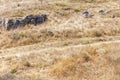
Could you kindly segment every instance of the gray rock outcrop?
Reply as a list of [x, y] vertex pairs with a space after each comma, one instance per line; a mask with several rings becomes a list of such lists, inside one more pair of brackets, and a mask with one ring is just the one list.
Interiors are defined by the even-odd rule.
[[0, 22], [1, 26], [2, 26], [7, 30], [15, 29], [19, 27], [24, 27], [26, 25], [30, 24], [35, 25], [35, 26], [44, 22], [47, 20], [47, 15], [43, 14], [41, 15], [30, 15], [20, 18], [10, 19], [6, 18], [0, 19]]

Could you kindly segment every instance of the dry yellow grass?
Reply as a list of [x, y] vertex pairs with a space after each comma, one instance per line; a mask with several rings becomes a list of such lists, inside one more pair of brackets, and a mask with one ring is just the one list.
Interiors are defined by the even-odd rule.
[[[16, 80], [21, 79], [31, 79], [33, 80], [35, 78], [36, 80], [44, 78], [46, 79], [55, 80], [79, 80], [83, 79], [104, 80], [111, 80], [115, 79], [118, 74], [118, 78], [119, 76], [119, 69], [119, 60], [118, 62], [119, 56], [119, 48], [120, 46], [119, 41], [113, 41], [109, 42], [99, 43], [84, 45], [78, 45], [65, 47], [59, 48], [55, 47], [51, 48], [52, 47], [44, 49], [32, 50], [28, 52], [21, 52], [17, 51], [16, 53], [12, 54], [14, 49], [9, 50], [9, 52], [4, 52], [2, 56], [1, 54], [1, 61], [5, 61], [1, 63], [2, 69], [3, 65], [7, 67], [6, 68], [4, 67], [0, 74], [1, 74], [1, 78], [5, 79], [9, 78], [6, 76], [14, 77], [12, 78]], [[11, 74], [11, 70], [16, 70], [17, 72]], [[8, 74], [4, 74], [5, 71]], [[114, 55], [116, 56], [111, 56], [111, 54]], [[117, 64], [118, 66], [114, 65]], [[16, 50], [18, 50], [17, 47]]]
[[[120, 1], [118, 0], [75, 0], [73, 1], [69, 0], [65, 0], [60, 1], [56, 0], [50, 0], [48, 3], [44, 2], [41, 4], [40, 0], [35, 0], [33, 3], [33, 0], [25, 1], [21, 0], [4, 0], [0, 7], [0, 11], [1, 11], [0, 15], [3, 17], [7, 17], [14, 18], [17, 16], [21, 17], [30, 14], [40, 14], [44, 13], [48, 15], [48, 21], [38, 26], [29, 25], [15, 30], [7, 31], [2, 28], [0, 30], [0, 62], [1, 60], [0, 69], [0, 80], [120, 80], [120, 51], [120, 18], [119, 14], [120, 4], [119, 6]], [[86, 10], [95, 15], [91, 18], [86, 18], [82, 17], [82, 11]], [[108, 13], [104, 15], [100, 15], [97, 11], [102, 10], [108, 11]], [[115, 18], [111, 18], [114, 13], [116, 16]], [[4, 4], [5, 1], [9, 2]], [[70, 10], [65, 10], [67, 8]], [[18, 4], [20, 5], [18, 8]]]

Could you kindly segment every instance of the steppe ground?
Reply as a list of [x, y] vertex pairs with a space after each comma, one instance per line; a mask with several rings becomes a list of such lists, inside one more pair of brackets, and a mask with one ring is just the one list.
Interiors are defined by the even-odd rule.
[[[44, 23], [36, 26], [30, 25], [20, 28], [13, 30], [7, 31], [2, 27], [0, 27], [0, 80], [120, 80], [120, 0], [1, 0], [0, 5], [0, 18], [10, 18], [23, 17], [30, 14], [48, 14], [48, 20]], [[84, 18], [81, 13], [86, 10], [93, 14], [95, 15], [90, 18]], [[97, 12], [103, 10], [106, 12], [102, 15]], [[113, 19], [113, 15], [115, 16]]]

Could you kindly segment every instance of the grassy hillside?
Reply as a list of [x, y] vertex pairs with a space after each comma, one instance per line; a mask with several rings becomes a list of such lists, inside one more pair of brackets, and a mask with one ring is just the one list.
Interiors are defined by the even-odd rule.
[[[120, 0], [43, 0], [45, 1], [39, 0], [28, 0], [30, 1], [24, 0], [5, 0], [0, 2], [0, 12], [1, 10], [0, 16], [1, 18], [5, 17], [10, 18], [23, 17], [30, 14], [47, 14], [48, 20], [44, 23], [36, 26], [32, 25], [27, 25], [23, 27], [13, 30], [8, 31], [1, 27], [0, 28], [0, 62], [1, 60], [0, 69], [0, 80], [120, 80], [120, 70], [119, 72], [120, 66], [120, 26]], [[84, 18], [82, 14], [86, 10], [95, 16], [89, 18]], [[103, 15], [98, 12], [103, 9], [105, 12]], [[112, 18], [114, 14], [115, 18]]]

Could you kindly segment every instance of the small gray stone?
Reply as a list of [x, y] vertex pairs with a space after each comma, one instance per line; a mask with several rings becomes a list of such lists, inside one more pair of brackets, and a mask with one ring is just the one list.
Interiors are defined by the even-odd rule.
[[84, 11], [82, 14], [84, 18], [91, 18], [93, 15], [88, 12], [89, 11]]
[[99, 13], [100, 14], [102, 15], [106, 13], [105, 12], [104, 10], [100, 10]]
[[115, 18], [116, 16], [114, 14], [110, 17]]

